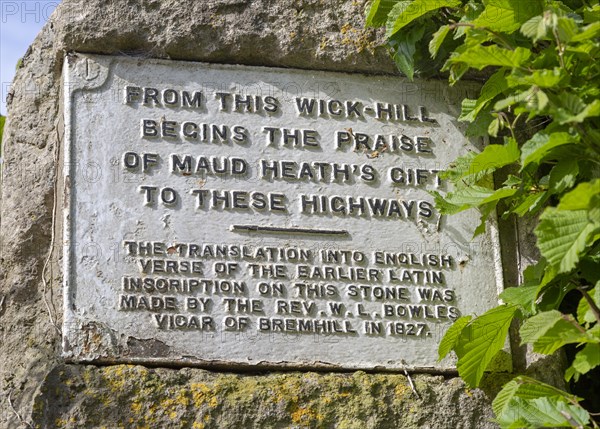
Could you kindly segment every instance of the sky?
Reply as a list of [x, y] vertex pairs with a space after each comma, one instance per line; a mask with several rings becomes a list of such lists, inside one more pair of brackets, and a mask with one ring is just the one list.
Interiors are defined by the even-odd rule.
[[61, 0], [0, 0], [0, 70], [1, 98], [0, 113], [6, 116], [6, 107], [5, 103], [9, 88], [14, 76], [15, 68], [18, 61], [23, 55], [53, 11]]

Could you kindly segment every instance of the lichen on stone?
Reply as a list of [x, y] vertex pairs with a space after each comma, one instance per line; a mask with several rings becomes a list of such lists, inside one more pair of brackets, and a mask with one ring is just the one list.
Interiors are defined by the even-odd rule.
[[[215, 372], [190, 368], [178, 369], [150, 368], [128, 365], [92, 366], [62, 365], [54, 369], [44, 384], [44, 389], [37, 398], [33, 416], [36, 427], [79, 428], [147, 428], [164, 427], [216, 429], [261, 428], [269, 429], [290, 428], [358, 429], [371, 428], [421, 428], [426, 423], [434, 427], [492, 427], [487, 420], [491, 418], [486, 396], [478, 390], [468, 392], [458, 378], [449, 383], [443, 376], [415, 375], [412, 380], [420, 394], [418, 398], [405, 375], [395, 374], [371, 374], [360, 371], [349, 373], [286, 372], [256, 375]], [[476, 426], [464, 425], [465, 421], [471, 422]]]

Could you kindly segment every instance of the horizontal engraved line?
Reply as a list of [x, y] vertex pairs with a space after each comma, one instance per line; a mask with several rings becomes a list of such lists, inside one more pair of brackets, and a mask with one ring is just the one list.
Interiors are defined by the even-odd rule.
[[231, 231], [246, 232], [254, 232], [277, 233], [294, 233], [316, 235], [347, 235], [350, 233], [346, 230], [335, 230], [315, 229], [309, 228], [287, 227], [273, 227], [254, 225], [231, 225], [230, 229]]

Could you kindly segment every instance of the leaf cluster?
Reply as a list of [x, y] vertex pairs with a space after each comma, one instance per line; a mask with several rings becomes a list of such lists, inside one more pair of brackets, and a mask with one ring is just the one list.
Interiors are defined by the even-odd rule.
[[[444, 72], [452, 85], [472, 71], [482, 71], [488, 76], [477, 99], [463, 99], [460, 121], [468, 122], [468, 136], [496, 138], [480, 153], [469, 153], [453, 162], [441, 177], [453, 186], [445, 195], [432, 193], [441, 214], [451, 215], [469, 209], [481, 210], [481, 222], [474, 235], [484, 232], [487, 218], [495, 212], [504, 217], [534, 216], [538, 221], [535, 233], [542, 260], [525, 271], [523, 285], [505, 290], [501, 295], [503, 304], [478, 317], [465, 316], [457, 320], [447, 332], [439, 347], [440, 359], [453, 350], [458, 357], [458, 373], [471, 386], [479, 385], [485, 370], [505, 344], [511, 322], [518, 321], [521, 343], [531, 345], [536, 352], [550, 354], [568, 344], [576, 347], [576, 354], [565, 374], [565, 380], [574, 382], [600, 364], [600, 6], [595, 0], [373, 0], [367, 14], [367, 26], [385, 26], [388, 44], [398, 68], [409, 78]], [[504, 428], [523, 427], [597, 427], [587, 411], [579, 405], [580, 398], [521, 375], [508, 383], [493, 402], [498, 423]], [[579, 293], [577, 310], [566, 314], [560, 310], [568, 293]], [[498, 177], [503, 177], [501, 186], [493, 186]]]

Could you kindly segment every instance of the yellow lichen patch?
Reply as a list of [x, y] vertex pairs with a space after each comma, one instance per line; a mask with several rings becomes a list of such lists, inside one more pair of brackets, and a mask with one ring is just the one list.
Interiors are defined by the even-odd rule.
[[399, 382], [394, 389], [395, 397], [396, 400], [401, 400], [405, 398], [410, 394], [412, 390], [408, 384], [400, 383]]
[[140, 414], [140, 413], [142, 410], [143, 406], [142, 402], [133, 401], [129, 407], [133, 413], [134, 414]]
[[193, 423], [192, 428], [193, 429], [204, 429], [205, 425], [202, 423], [196, 421], [196, 422]]
[[308, 408], [304, 407], [299, 407], [297, 410], [291, 413], [291, 418], [293, 423], [298, 424], [309, 427], [313, 427], [317, 424], [323, 421], [323, 415]]
[[103, 368], [103, 372], [104, 378], [109, 388], [114, 391], [122, 391], [126, 384], [130, 382], [131, 373], [133, 367], [129, 365], [115, 365]]
[[340, 30], [341, 33], [344, 34], [348, 33], [348, 31], [353, 30], [353, 28], [350, 23], [347, 23], [343, 25]]
[[319, 46], [320, 50], [325, 50], [327, 48], [328, 44], [328, 40], [326, 36], [323, 36], [322, 38]]
[[342, 40], [342, 44], [355, 46], [357, 52], [361, 52], [366, 49], [371, 51], [377, 46], [377, 42], [372, 39], [371, 35], [372, 35], [371, 31], [366, 29], [353, 27], [351, 24], [347, 23], [340, 28], [340, 32], [343, 36]]
[[56, 428], [60, 428], [73, 427], [72, 425], [76, 424], [77, 422], [76, 417], [72, 416], [67, 419], [63, 419], [59, 418], [55, 419], [55, 426]]
[[210, 395], [211, 390], [206, 384], [202, 383], [191, 383], [191, 395], [193, 404], [197, 408], [201, 407], [207, 400]]
[[273, 390], [273, 394], [274, 402], [279, 402], [283, 401], [287, 403], [294, 403], [298, 402], [299, 398], [298, 394], [302, 388], [302, 384], [300, 380], [292, 376], [288, 377], [284, 376], [279, 380], [283, 381], [274, 385]]
[[[250, 378], [227, 375], [219, 377], [215, 382], [214, 392], [214, 396], [230, 403], [240, 404], [241, 403], [247, 403], [251, 404], [255, 400], [257, 395], [260, 396], [260, 392], [265, 392], [264, 383], [259, 383], [255, 378]], [[269, 395], [265, 394], [268, 398], [272, 398], [270, 394]]]

